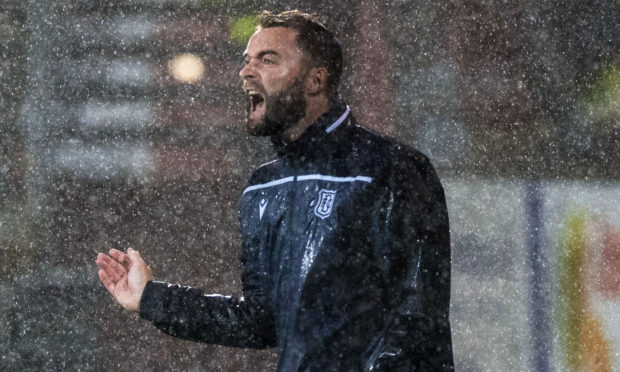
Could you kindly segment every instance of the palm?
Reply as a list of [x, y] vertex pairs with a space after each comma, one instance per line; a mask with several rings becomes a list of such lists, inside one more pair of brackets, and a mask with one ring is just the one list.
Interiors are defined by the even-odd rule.
[[147, 282], [153, 278], [150, 270], [137, 251], [129, 249], [127, 254], [114, 249], [112, 249], [109, 256], [104, 254], [99, 254], [97, 258], [97, 264], [99, 268], [99, 276], [106, 289], [110, 292], [120, 305], [129, 310], [138, 310], [141, 296]]
[[129, 282], [129, 275], [125, 274], [121, 278], [116, 284], [113, 289], [112, 294], [121, 305], [124, 306], [131, 301], [134, 296], [134, 294], [131, 289]]

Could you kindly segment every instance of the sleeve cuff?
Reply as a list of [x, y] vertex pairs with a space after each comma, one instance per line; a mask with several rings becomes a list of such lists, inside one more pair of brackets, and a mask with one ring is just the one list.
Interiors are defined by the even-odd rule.
[[168, 284], [164, 282], [152, 281], [148, 281], [145, 287], [140, 301], [139, 312], [140, 317], [146, 320], [154, 322], [160, 321], [165, 317], [164, 306], [165, 299], [167, 296]]

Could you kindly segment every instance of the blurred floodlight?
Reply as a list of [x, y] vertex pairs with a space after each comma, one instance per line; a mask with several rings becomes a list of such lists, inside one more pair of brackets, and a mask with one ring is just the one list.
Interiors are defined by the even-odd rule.
[[203, 63], [199, 57], [189, 53], [185, 53], [177, 56], [169, 62], [169, 70], [172, 76], [173, 76], [179, 81], [183, 83], [194, 83], [198, 81], [203, 77], [205, 68]]

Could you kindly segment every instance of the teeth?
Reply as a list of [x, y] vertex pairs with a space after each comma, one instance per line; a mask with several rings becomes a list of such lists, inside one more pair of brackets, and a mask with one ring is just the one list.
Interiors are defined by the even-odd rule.
[[254, 90], [251, 89], [247, 91], [247, 94], [250, 95], [254, 95], [259, 94]]

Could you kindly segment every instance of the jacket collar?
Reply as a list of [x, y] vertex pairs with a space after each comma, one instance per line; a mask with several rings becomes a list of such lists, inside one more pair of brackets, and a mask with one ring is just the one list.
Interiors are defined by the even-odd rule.
[[290, 143], [286, 144], [282, 141], [281, 137], [277, 135], [271, 137], [271, 143], [279, 156], [292, 153], [303, 153], [316, 146], [320, 146], [325, 143], [327, 138], [335, 136], [332, 133], [346, 124], [351, 117], [350, 109], [343, 101], [336, 101], [331, 107], [329, 111], [320, 116], [315, 122], [306, 129], [298, 139]]

